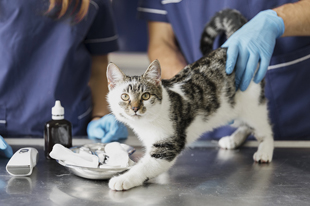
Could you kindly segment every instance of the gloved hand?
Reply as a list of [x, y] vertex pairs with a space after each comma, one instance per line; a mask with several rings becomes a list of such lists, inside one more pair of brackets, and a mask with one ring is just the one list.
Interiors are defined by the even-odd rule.
[[259, 13], [252, 19], [232, 35], [221, 47], [228, 47], [227, 53], [226, 72], [227, 74], [231, 74], [236, 66], [235, 81], [237, 90], [240, 86], [241, 91], [245, 91], [249, 85], [259, 64], [259, 67], [254, 78], [254, 83], [259, 83], [265, 76], [275, 46], [276, 38], [280, 37], [284, 32], [285, 27], [282, 18], [278, 17], [276, 12], [272, 10], [267, 10]]
[[128, 131], [126, 126], [120, 122], [116, 120], [114, 115], [110, 114], [104, 116], [100, 119], [91, 121], [88, 125], [87, 129], [88, 137], [91, 139], [101, 139], [101, 143], [106, 143], [123, 139], [126, 139], [128, 136]]
[[0, 136], [0, 156], [7, 157], [7, 158], [11, 158], [13, 154], [13, 150], [12, 150], [11, 146], [8, 145], [5, 141], [1, 135]]

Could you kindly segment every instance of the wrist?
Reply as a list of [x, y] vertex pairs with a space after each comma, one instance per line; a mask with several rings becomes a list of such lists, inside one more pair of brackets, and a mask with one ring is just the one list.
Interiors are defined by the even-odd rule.
[[284, 31], [285, 31], [285, 27], [284, 22], [282, 18], [278, 16], [277, 12], [273, 10], [269, 9], [269, 10], [262, 11], [257, 15], [260, 15], [264, 17], [269, 24], [273, 26], [276, 37], [277, 38], [278, 38], [283, 35]]
[[100, 119], [104, 116], [106, 115], [93, 115], [91, 119], [91, 121]]

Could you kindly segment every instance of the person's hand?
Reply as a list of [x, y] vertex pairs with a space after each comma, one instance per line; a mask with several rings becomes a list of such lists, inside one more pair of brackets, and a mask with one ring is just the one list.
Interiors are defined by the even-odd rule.
[[[285, 27], [282, 18], [278, 17], [276, 12], [272, 10], [267, 10], [259, 13], [252, 19], [232, 35], [222, 46], [228, 48], [227, 52], [226, 73], [231, 75], [236, 65], [235, 77], [236, 89], [240, 88], [241, 91], [245, 91], [249, 85], [254, 76], [254, 82], [259, 83], [264, 77], [267, 71], [274, 48], [276, 40], [276, 38], [280, 37], [284, 32]], [[258, 66], [259, 67], [256, 73], [255, 72]]]
[[13, 150], [12, 150], [11, 146], [8, 145], [1, 135], [0, 136], [0, 156], [7, 157], [7, 158], [11, 158], [13, 154]]
[[116, 120], [114, 115], [110, 114], [108, 114], [97, 120], [92, 120], [88, 125], [87, 129], [88, 137], [91, 139], [101, 139], [101, 143], [106, 143], [123, 139], [126, 139], [128, 136], [128, 131], [126, 126], [120, 122]]

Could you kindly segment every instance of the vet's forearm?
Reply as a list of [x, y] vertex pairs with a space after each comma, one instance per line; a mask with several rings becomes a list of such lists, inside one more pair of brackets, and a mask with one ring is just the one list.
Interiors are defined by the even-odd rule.
[[310, 0], [302, 0], [295, 3], [293, 3], [285, 4], [277, 8], [273, 9], [273, 10], [277, 12], [278, 16], [282, 18], [284, 22], [285, 26], [285, 30], [283, 35], [281, 36], [310, 36]]
[[93, 110], [92, 115], [95, 116], [103, 116], [109, 113], [108, 104], [106, 98], [108, 91], [106, 72], [108, 61], [108, 57], [107, 55], [103, 55], [101, 56], [93, 56], [92, 59], [92, 66], [91, 75], [89, 83], [90, 88], [91, 88], [93, 104]]
[[149, 43], [148, 54], [150, 61], [158, 59], [160, 63], [162, 71], [162, 79], [170, 79], [179, 72], [187, 65], [185, 59], [177, 46], [176, 46], [174, 34], [171, 25], [166, 23], [158, 22], [149, 22]]

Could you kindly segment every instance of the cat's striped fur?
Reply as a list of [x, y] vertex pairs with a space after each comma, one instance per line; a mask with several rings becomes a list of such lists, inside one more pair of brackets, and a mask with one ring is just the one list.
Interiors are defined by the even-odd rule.
[[[145, 156], [130, 170], [125, 174], [112, 178], [109, 183], [109, 187], [114, 190], [125, 190], [143, 184], [144, 181], [154, 177], [166, 171], [171, 167], [182, 150], [189, 144], [198, 138], [205, 132], [226, 124], [232, 120], [240, 123], [239, 127], [233, 135], [220, 140], [220, 146], [229, 149], [239, 146], [252, 131], [261, 143], [258, 150], [254, 155], [254, 160], [268, 162], [272, 161], [273, 147], [273, 141], [271, 127], [268, 120], [268, 112], [264, 94], [263, 83], [259, 84], [251, 83], [245, 92], [235, 90], [235, 74], [227, 75], [225, 71], [226, 57], [226, 48], [220, 48], [209, 52], [210, 46], [214, 38], [215, 32], [227, 29], [232, 29], [226, 32], [230, 34], [242, 26], [245, 22], [241, 14], [233, 10], [226, 10], [217, 14], [204, 30], [201, 43], [207, 46], [202, 46], [203, 53], [209, 53], [192, 64], [188, 65], [178, 74], [170, 80], [161, 80], [161, 70], [158, 60], [152, 62], [145, 73], [141, 76], [130, 77], [125, 75], [113, 63], [109, 64], [107, 73], [110, 91], [108, 95], [108, 99], [112, 111], [118, 120], [130, 126], [144, 144], [146, 149]], [[237, 22], [228, 20], [232, 16], [236, 17]], [[223, 25], [226, 20], [226, 27], [217, 28]]]

